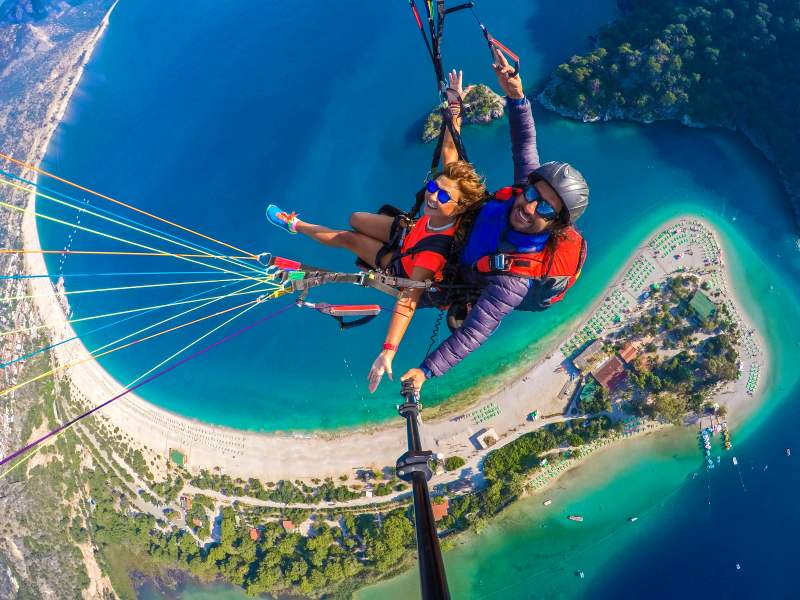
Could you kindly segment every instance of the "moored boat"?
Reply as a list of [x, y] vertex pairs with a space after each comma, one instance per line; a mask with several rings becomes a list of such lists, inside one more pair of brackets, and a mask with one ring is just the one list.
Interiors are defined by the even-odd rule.
[[582, 522], [584, 521], [584, 517], [579, 515], [569, 515], [568, 518], [570, 520], [578, 522]]

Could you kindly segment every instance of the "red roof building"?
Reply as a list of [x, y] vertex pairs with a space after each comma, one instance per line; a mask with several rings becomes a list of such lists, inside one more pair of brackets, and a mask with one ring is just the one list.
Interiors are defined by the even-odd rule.
[[196, 517], [194, 517], [192, 521], [193, 525], [197, 527], [201, 527], [202, 526], [202, 522], [200, 518]]
[[286, 532], [295, 530], [295, 526], [294, 523], [290, 520], [287, 519], [282, 521], [282, 526]]
[[432, 503], [432, 509], [434, 520], [438, 522], [443, 518], [448, 515], [449, 506], [449, 502], [446, 497], [441, 503]]
[[256, 528], [250, 528], [249, 533], [250, 539], [255, 542], [259, 541], [260, 537], [260, 531]]
[[624, 379], [625, 373], [625, 368], [620, 358], [616, 356], [612, 356], [597, 369], [591, 373], [601, 386], [610, 391], [616, 387]]
[[619, 355], [625, 362], [629, 364], [635, 359], [638, 354], [637, 348], [629, 341], [622, 349], [619, 353]]

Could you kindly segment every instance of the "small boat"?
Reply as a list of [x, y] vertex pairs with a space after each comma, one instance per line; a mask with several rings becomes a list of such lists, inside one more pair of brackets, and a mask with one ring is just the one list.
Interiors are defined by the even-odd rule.
[[787, 457], [790, 457], [791, 455], [791, 448], [786, 448], [786, 453]]
[[545, 500], [543, 503], [544, 506], [548, 506], [552, 504], [552, 500], [548, 499], [549, 500]]
[[736, 565], [736, 569], [739, 570], [741, 569], [741, 567], [740, 563], [737, 562]]
[[738, 465], [738, 461], [735, 455], [732, 459], [733, 465]]
[[584, 517], [579, 515], [569, 515], [568, 518], [570, 520], [578, 522], [582, 522], [584, 521]]
[[638, 519], [638, 517], [636, 516], [631, 516], [633, 517], [629, 517], [628, 521], [634, 523], [632, 522], [636, 522]]
[[582, 580], [585, 576], [584, 571], [580, 570], [577, 572], [577, 574]]

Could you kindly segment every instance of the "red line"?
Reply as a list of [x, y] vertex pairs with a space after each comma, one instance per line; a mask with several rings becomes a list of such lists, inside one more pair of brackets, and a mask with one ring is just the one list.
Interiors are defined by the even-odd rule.
[[420, 17], [417, 10], [416, 6], [412, 4], [412, 10], [414, 14], [417, 24], [420, 29], [422, 29], [422, 25]]
[[492, 44], [498, 47], [510, 56], [515, 62], [519, 62], [519, 57], [513, 52], [508, 48], [496, 39], [491, 36], [490, 40]]

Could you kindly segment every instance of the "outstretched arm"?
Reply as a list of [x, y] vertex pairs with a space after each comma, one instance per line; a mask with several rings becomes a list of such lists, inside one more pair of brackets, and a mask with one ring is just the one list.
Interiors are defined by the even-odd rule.
[[[449, 75], [449, 86], [447, 95], [448, 101], [448, 106], [446, 110], [450, 111], [453, 127], [457, 134], [460, 133], [461, 125], [461, 104], [464, 97], [464, 92], [462, 88], [463, 75], [461, 71], [452, 70]], [[459, 159], [456, 145], [448, 128], [445, 131], [442, 149], [442, 164], [446, 164], [457, 161]]]
[[[384, 348], [374, 362], [369, 374], [369, 391], [374, 393], [385, 372], [392, 381], [392, 362], [413, 316], [424, 289], [406, 289], [401, 292], [396, 301], [385, 339]], [[434, 276], [433, 271], [420, 267], [414, 267], [411, 278], [417, 281], [433, 280]]]
[[505, 275], [497, 275], [489, 278], [489, 282], [462, 325], [438, 346], [423, 362], [418, 369], [413, 369], [403, 375], [402, 380], [413, 379], [415, 385], [418, 389], [427, 378], [442, 375], [460, 362], [470, 353], [480, 347], [497, 328], [503, 319], [515, 309], [524, 299], [528, 291], [530, 283], [528, 279]]
[[519, 74], [512, 76], [514, 70], [500, 51], [494, 47], [493, 51], [495, 59], [493, 66], [500, 86], [506, 94], [514, 167], [514, 183], [521, 184], [527, 182], [528, 174], [540, 166], [536, 138], [536, 131], [530, 102], [525, 98], [521, 78]]

